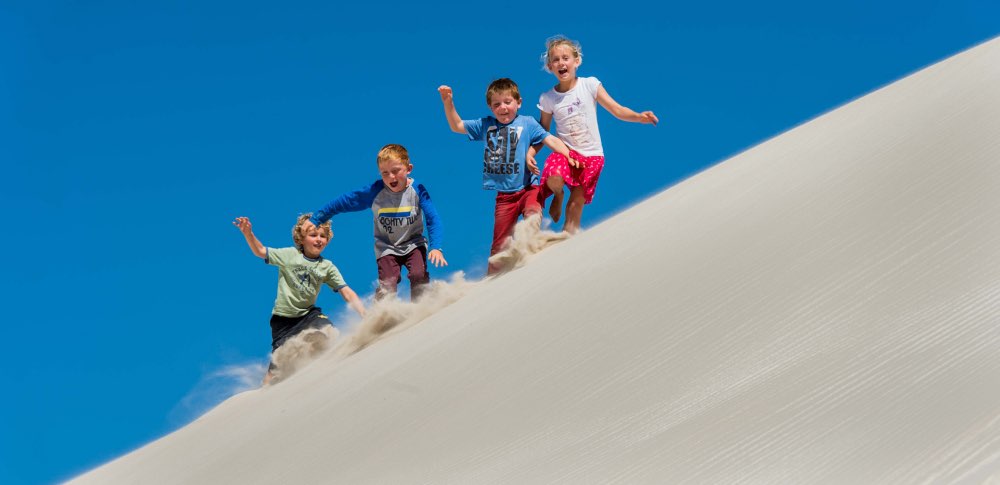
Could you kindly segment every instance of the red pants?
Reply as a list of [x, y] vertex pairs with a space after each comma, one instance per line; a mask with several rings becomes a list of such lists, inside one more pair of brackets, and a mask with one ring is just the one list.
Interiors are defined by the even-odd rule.
[[[493, 241], [491, 247], [491, 256], [502, 250], [507, 240], [512, 235], [519, 216], [528, 216], [532, 214], [540, 213], [542, 208], [538, 200], [539, 187], [535, 184], [525, 189], [515, 192], [497, 192], [495, 207]], [[494, 274], [498, 268], [488, 267], [488, 274]]]

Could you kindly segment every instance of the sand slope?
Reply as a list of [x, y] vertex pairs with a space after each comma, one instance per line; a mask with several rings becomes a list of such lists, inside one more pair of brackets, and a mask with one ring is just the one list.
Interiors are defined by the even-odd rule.
[[493, 281], [471, 286], [465, 296], [421, 322], [344, 359], [330, 354], [280, 385], [235, 396], [189, 426], [78, 478], [78, 483], [769, 483], [974, 482], [1000, 479], [1000, 41], [994, 40], [915, 74], [745, 152], [539, 255], [528, 265]]

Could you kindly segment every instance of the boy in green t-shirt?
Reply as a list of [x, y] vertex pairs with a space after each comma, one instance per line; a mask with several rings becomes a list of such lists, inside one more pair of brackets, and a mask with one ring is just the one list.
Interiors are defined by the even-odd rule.
[[[346, 303], [360, 315], [364, 316], [364, 307], [356, 293], [347, 286], [338, 269], [328, 260], [320, 256], [332, 237], [330, 222], [304, 230], [303, 224], [310, 219], [311, 214], [300, 215], [291, 232], [295, 246], [277, 249], [265, 247], [252, 232], [252, 226], [248, 217], [237, 217], [233, 223], [243, 234], [252, 252], [269, 264], [279, 267], [279, 278], [278, 291], [270, 322], [272, 333], [272, 353], [290, 338], [303, 331], [312, 328], [323, 328], [331, 323], [315, 304], [322, 284], [326, 284], [335, 292], [339, 293]], [[276, 367], [272, 359], [262, 385], [267, 385], [273, 377]]]

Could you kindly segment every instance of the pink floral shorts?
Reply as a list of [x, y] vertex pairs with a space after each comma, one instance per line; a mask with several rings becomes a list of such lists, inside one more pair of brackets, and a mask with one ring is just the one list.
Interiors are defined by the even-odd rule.
[[604, 165], [604, 156], [583, 156], [570, 149], [570, 155], [582, 164], [582, 167], [576, 168], [570, 166], [567, 158], [560, 154], [554, 152], [546, 159], [541, 177], [539, 198], [543, 201], [553, 193], [545, 183], [550, 176], [558, 176], [564, 179], [565, 184], [571, 187], [584, 187], [585, 204], [590, 204], [596, 190], [596, 186]]

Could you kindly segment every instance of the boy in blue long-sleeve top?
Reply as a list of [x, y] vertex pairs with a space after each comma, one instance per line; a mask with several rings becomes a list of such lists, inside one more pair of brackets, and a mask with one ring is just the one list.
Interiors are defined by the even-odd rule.
[[[337, 214], [371, 209], [373, 213], [375, 249], [378, 271], [379, 286], [375, 298], [380, 299], [395, 292], [401, 279], [401, 267], [406, 266], [411, 289], [411, 300], [417, 300], [431, 279], [426, 265], [429, 260], [437, 267], [448, 265], [442, 253], [442, 230], [440, 220], [426, 188], [408, 177], [413, 168], [406, 149], [397, 143], [383, 146], [376, 159], [382, 178], [360, 189], [339, 196], [314, 213], [304, 229], [308, 230], [310, 225], [321, 225]], [[427, 239], [423, 234], [426, 225]]]

